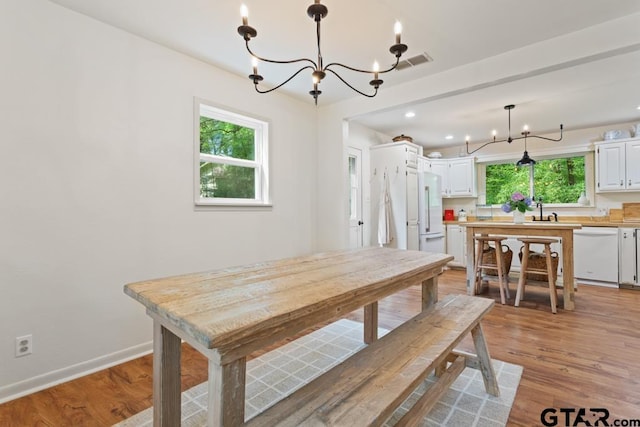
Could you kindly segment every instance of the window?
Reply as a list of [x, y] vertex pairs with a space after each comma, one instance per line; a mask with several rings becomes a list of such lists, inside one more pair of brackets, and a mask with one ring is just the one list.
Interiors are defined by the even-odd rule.
[[196, 127], [196, 192], [195, 196], [196, 204], [203, 205], [245, 205], [256, 206], [269, 204], [268, 179], [268, 123], [264, 121], [220, 109], [196, 100], [196, 109], [198, 116]]
[[486, 164], [486, 204], [503, 204], [515, 190], [527, 195], [531, 195], [531, 187], [536, 198], [541, 197], [545, 204], [573, 204], [577, 202], [581, 192], [585, 190], [585, 155], [569, 157], [557, 157], [552, 159], [538, 160], [532, 171], [530, 167], [517, 167], [512, 163]]

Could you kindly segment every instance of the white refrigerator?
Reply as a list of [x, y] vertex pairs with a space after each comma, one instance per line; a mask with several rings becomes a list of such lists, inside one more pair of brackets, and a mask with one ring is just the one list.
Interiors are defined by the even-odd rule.
[[439, 175], [429, 172], [424, 171], [419, 173], [418, 177], [419, 193], [419, 217], [418, 221], [419, 227], [419, 250], [427, 252], [445, 253], [445, 241], [443, 221], [443, 216], [442, 195], [441, 191], [442, 181]]

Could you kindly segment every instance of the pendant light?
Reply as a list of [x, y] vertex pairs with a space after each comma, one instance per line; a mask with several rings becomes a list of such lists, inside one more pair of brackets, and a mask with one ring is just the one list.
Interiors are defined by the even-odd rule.
[[523, 156], [515, 165], [519, 167], [524, 166], [531, 166], [535, 165], [536, 161], [533, 159], [529, 157], [526, 143], [527, 139], [526, 139], [529, 134], [528, 126], [525, 125], [525, 127], [522, 133], [523, 136], [524, 134], [524, 138], [525, 150]]

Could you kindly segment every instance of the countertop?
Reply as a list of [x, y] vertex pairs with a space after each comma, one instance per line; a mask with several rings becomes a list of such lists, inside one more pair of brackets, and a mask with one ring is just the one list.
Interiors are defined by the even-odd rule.
[[[574, 217], [568, 218], [565, 220], [561, 217], [557, 223], [579, 224], [584, 227], [601, 227], [624, 228], [640, 228], [640, 222], [611, 221], [607, 218], [602, 220], [592, 220], [588, 217], [584, 218], [585, 219]], [[444, 221], [444, 225], [465, 225], [469, 222], [476, 222], [499, 223], [512, 222], [509, 217], [497, 217], [491, 220], [476, 220], [471, 218], [467, 221]], [[541, 222], [528, 220], [523, 224], [538, 224]], [[550, 222], [544, 221], [542, 223], [548, 223]]]

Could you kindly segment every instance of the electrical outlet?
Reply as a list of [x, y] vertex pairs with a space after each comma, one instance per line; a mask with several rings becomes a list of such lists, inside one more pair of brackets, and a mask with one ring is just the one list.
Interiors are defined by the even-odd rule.
[[15, 357], [20, 357], [32, 354], [33, 350], [33, 339], [32, 335], [24, 335], [26, 336], [16, 337], [15, 342]]

